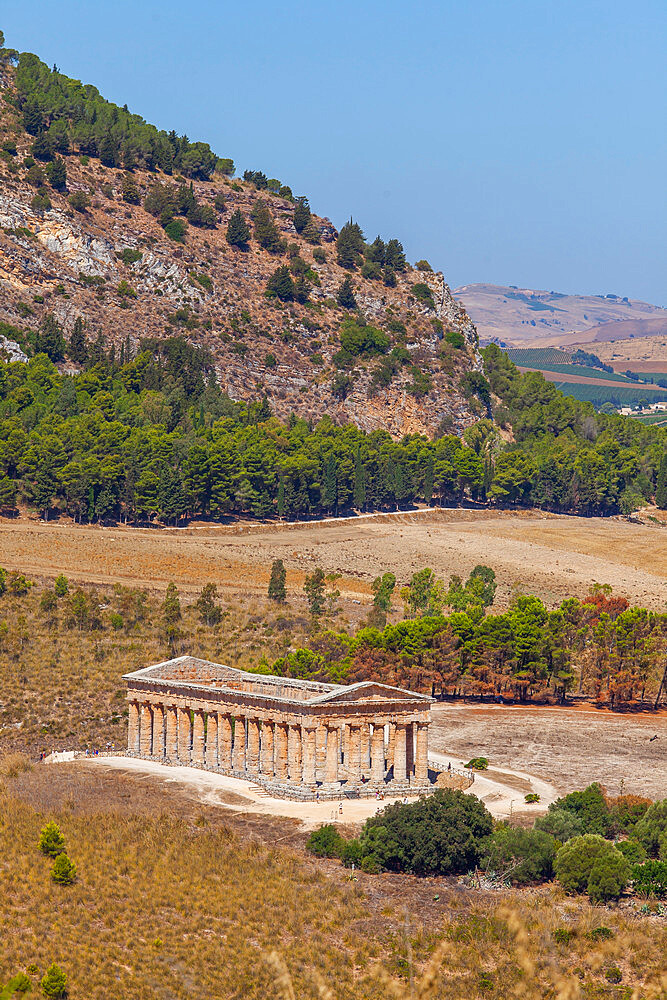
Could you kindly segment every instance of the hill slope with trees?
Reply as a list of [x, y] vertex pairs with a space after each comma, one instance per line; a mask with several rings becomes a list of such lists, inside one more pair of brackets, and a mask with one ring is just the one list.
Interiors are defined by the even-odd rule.
[[0, 71], [0, 241], [1, 335], [29, 355], [41, 349], [64, 370], [77, 371], [90, 357], [91, 345], [124, 363], [139, 354], [143, 345], [177, 333], [208, 352], [210, 368], [222, 389], [238, 401], [266, 395], [274, 412], [285, 419], [292, 412], [311, 420], [328, 413], [336, 423], [353, 422], [368, 432], [382, 426], [395, 437], [412, 432], [434, 433], [441, 426], [459, 433], [486, 409], [462, 377], [481, 368], [475, 328], [442, 279], [425, 261], [412, 268], [397, 238], [366, 240], [360, 226], [351, 220], [339, 231], [286, 184], [255, 169], [236, 179], [233, 160], [217, 156], [207, 144], [156, 129], [138, 116], [105, 100], [95, 89], [46, 66], [34, 55], [2, 48]]

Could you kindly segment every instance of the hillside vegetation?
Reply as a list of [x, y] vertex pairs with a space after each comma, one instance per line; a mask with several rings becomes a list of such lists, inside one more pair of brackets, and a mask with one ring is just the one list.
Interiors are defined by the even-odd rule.
[[0, 285], [3, 289], [0, 334], [30, 355], [41, 350], [71, 371], [104, 351], [123, 363], [139, 354], [144, 345], [177, 333], [207, 352], [210, 373], [231, 397], [246, 401], [266, 393], [275, 414], [286, 419], [292, 411], [310, 420], [329, 414], [336, 423], [352, 422], [365, 430], [385, 428], [395, 437], [410, 431], [434, 433], [441, 424], [460, 432], [485, 410], [460, 380], [480, 367], [475, 329], [463, 309], [454, 302], [442, 277], [425, 262], [413, 269], [396, 236], [366, 240], [360, 226], [351, 220], [339, 231], [326, 219], [312, 212], [307, 198], [260, 170], [249, 170], [235, 180], [233, 160], [216, 156], [206, 144], [155, 129], [142, 118], [103, 99], [96, 89], [49, 68], [34, 55], [4, 49], [0, 69]]

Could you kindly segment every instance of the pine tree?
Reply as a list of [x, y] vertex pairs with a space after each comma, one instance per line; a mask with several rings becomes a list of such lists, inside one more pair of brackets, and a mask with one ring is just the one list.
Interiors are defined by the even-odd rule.
[[337, 291], [337, 302], [339, 306], [349, 310], [357, 308], [357, 304], [352, 283], [349, 275], [346, 275], [343, 281]]
[[49, 1000], [58, 1000], [66, 996], [67, 986], [67, 977], [63, 970], [54, 962], [47, 969], [40, 983], [42, 991]]
[[361, 449], [357, 447], [355, 455], [354, 486], [354, 505], [357, 510], [363, 510], [366, 502], [366, 480], [365, 469], [361, 454]]
[[272, 565], [270, 579], [268, 589], [268, 597], [271, 599], [281, 603], [286, 600], [286, 572], [282, 559], [276, 559]]
[[396, 271], [401, 271], [405, 270], [406, 262], [403, 246], [397, 239], [392, 239], [387, 243], [384, 264]]
[[66, 191], [67, 183], [67, 174], [65, 162], [62, 158], [58, 158], [46, 165], [46, 174], [50, 184], [55, 190], [63, 192]]
[[324, 608], [325, 592], [325, 575], [323, 570], [317, 567], [312, 574], [306, 575], [303, 589], [306, 594], [311, 615], [315, 620], [321, 615]]
[[166, 636], [173, 651], [176, 639], [181, 635], [178, 628], [178, 622], [181, 618], [181, 609], [178, 589], [174, 583], [170, 582], [167, 588], [165, 599], [162, 608], [162, 612]]
[[277, 512], [279, 517], [282, 518], [285, 513], [285, 486], [283, 477], [281, 475], [279, 483], [277, 499]]
[[305, 229], [311, 219], [311, 213], [307, 197], [302, 196], [297, 199], [294, 210], [293, 217], [293, 223], [297, 233], [302, 233]]
[[250, 238], [250, 230], [239, 208], [230, 217], [227, 229], [226, 238], [228, 243], [241, 249], [246, 249]]
[[195, 605], [199, 613], [200, 621], [209, 627], [217, 625], [221, 621], [222, 615], [222, 611], [220, 607], [217, 603], [217, 587], [215, 583], [208, 583], [203, 588]]
[[70, 885], [76, 880], [76, 867], [71, 861], [65, 853], [60, 853], [55, 859], [51, 871], [51, 877], [54, 882], [61, 885]]
[[39, 843], [39, 847], [42, 853], [46, 855], [54, 858], [65, 851], [65, 841], [58, 825], [53, 821], [49, 821], [40, 833]]
[[350, 269], [354, 269], [364, 248], [364, 240], [363, 233], [358, 224], [350, 221], [343, 226], [337, 238], [337, 258], [340, 266]]
[[48, 313], [45, 317], [42, 323], [36, 339], [36, 348], [38, 352], [44, 353], [54, 362], [63, 360], [65, 355], [65, 342], [63, 336], [62, 330], [52, 313]]
[[424, 474], [424, 502], [429, 505], [431, 504], [434, 484], [434, 466], [433, 457], [429, 454], [427, 461]]
[[656, 505], [662, 509], [667, 509], [667, 451], [661, 457], [657, 478], [656, 493]]
[[251, 215], [254, 225], [254, 236], [256, 241], [265, 249], [272, 253], [279, 253], [284, 250], [284, 244], [274, 223], [268, 208], [264, 202], [260, 200], [254, 205]]
[[282, 301], [293, 301], [295, 296], [295, 286], [288, 266], [284, 265], [275, 270], [267, 283], [266, 293], [267, 297], [272, 298], [276, 297]]

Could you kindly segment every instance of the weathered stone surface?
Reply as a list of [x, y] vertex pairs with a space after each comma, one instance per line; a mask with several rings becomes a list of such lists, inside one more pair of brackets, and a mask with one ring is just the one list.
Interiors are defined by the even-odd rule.
[[326, 797], [335, 789], [346, 795], [367, 794], [367, 777], [374, 788], [429, 791], [428, 736], [431, 699], [372, 681], [348, 687], [274, 676], [252, 674], [187, 656], [128, 674], [128, 751], [133, 753], [252, 778], [273, 792], [305, 799], [321, 793]]

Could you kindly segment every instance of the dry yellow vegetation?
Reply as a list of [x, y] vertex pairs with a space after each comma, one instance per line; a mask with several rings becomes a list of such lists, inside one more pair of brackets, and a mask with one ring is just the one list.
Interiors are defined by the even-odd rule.
[[[658, 1000], [667, 985], [660, 977], [667, 948], [667, 928], [659, 918], [637, 916], [637, 910], [597, 909], [550, 888], [497, 894], [474, 892], [448, 880], [362, 875], [354, 882], [333, 863], [314, 861], [278, 844], [277, 830], [248, 838], [210, 809], [182, 804], [181, 819], [169, 814], [171, 794], [144, 783], [107, 775], [102, 788], [73, 764], [62, 781], [41, 767], [5, 780], [0, 793], [0, 875], [2, 883], [0, 978], [28, 968], [35, 983], [54, 960], [68, 975], [70, 1000], [122, 997], [229, 1000], [265, 1000], [270, 997], [372, 1000], [391, 996], [460, 1000], [508, 998], [641, 998]], [[71, 887], [56, 886], [49, 877], [50, 862], [38, 849], [39, 830], [51, 818], [60, 825], [79, 876]], [[603, 924], [612, 936], [598, 941], [592, 931]]]

